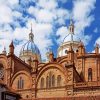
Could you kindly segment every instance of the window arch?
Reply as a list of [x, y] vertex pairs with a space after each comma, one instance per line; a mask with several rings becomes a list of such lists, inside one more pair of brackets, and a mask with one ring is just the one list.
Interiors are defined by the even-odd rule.
[[58, 75], [57, 78], [57, 86], [61, 86], [61, 75]]
[[52, 87], [56, 86], [55, 85], [55, 77], [56, 76], [52, 75]]
[[92, 81], [92, 68], [89, 68], [88, 71], [88, 81]]
[[17, 84], [18, 89], [23, 89], [24, 87], [24, 79], [23, 81], [22, 77], [20, 77]]
[[41, 78], [41, 82], [40, 87], [43, 88], [44, 88], [44, 78]]

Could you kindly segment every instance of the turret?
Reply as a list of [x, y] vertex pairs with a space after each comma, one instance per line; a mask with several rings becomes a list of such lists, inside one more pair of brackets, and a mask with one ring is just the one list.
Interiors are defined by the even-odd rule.
[[80, 43], [78, 49], [78, 54], [80, 55], [84, 55], [85, 53], [85, 48], [83, 42], [80, 41]]
[[14, 49], [13, 40], [9, 46], [9, 54], [12, 55], [14, 54]]
[[48, 57], [49, 55], [49, 62], [53, 62], [54, 60], [54, 55], [52, 51], [50, 51]]
[[54, 55], [52, 51], [53, 50], [47, 49], [47, 53], [46, 54], [48, 63], [49, 62], [53, 62], [54, 60]]
[[95, 49], [95, 53], [98, 54], [99, 52], [99, 44], [96, 44]]

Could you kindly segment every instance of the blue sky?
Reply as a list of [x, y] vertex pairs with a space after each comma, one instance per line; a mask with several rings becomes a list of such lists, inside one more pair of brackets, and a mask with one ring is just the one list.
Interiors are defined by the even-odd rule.
[[[48, 48], [52, 49], [56, 57], [56, 55], [57, 49], [62, 42], [63, 38], [68, 34], [68, 27], [70, 18], [71, 16], [73, 20], [75, 25], [75, 39], [77, 40], [81, 39], [84, 42], [87, 52], [91, 52], [95, 50], [94, 49], [96, 43], [100, 44], [100, 28], [99, 30], [100, 24], [100, 0], [5, 0], [0, 0], [0, 47], [0, 49], [1, 53], [4, 47], [5, 46], [8, 53], [9, 47], [9, 45], [12, 40], [14, 41], [15, 49], [15, 53], [18, 57], [21, 48], [24, 43], [28, 40], [28, 35], [30, 32], [31, 22], [33, 26], [34, 39], [35, 43], [38, 47], [39, 48], [43, 59], [47, 58], [46, 57], [46, 53]], [[66, 41], [70, 39], [68, 36], [66, 39]]]

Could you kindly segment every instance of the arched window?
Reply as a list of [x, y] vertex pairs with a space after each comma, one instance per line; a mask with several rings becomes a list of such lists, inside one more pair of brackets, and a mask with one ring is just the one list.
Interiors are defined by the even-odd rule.
[[22, 77], [20, 77], [17, 84], [18, 89], [23, 89], [24, 87], [24, 79], [23, 81]]
[[58, 75], [57, 78], [57, 86], [61, 86], [61, 75]]
[[56, 86], [55, 85], [55, 77], [56, 76], [52, 75], [52, 87]]
[[40, 87], [43, 88], [44, 88], [44, 78], [41, 78], [41, 82]]
[[49, 86], [49, 77], [47, 75], [46, 80], [46, 88], [50, 87]]
[[89, 68], [88, 71], [88, 81], [92, 81], [92, 68]]
[[20, 88], [19, 84], [20, 84], [18, 79], [17, 89], [18, 88], [19, 89]]

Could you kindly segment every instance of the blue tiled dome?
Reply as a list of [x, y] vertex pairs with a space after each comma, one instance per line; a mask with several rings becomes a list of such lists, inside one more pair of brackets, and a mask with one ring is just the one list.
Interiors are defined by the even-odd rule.
[[20, 55], [24, 55], [24, 53], [30, 53], [31, 51], [32, 54], [36, 54], [41, 56], [40, 53], [40, 52], [37, 46], [35, 45], [34, 40], [34, 34], [32, 33], [32, 29], [31, 27], [31, 32], [29, 34], [29, 41], [25, 43], [22, 47], [21, 52], [20, 50]]
[[20, 53], [21, 55], [25, 52], [33, 52], [31, 53], [36, 54], [40, 55], [40, 52], [38, 48], [35, 44], [34, 42], [29, 40], [28, 42], [27, 42], [23, 45]]

